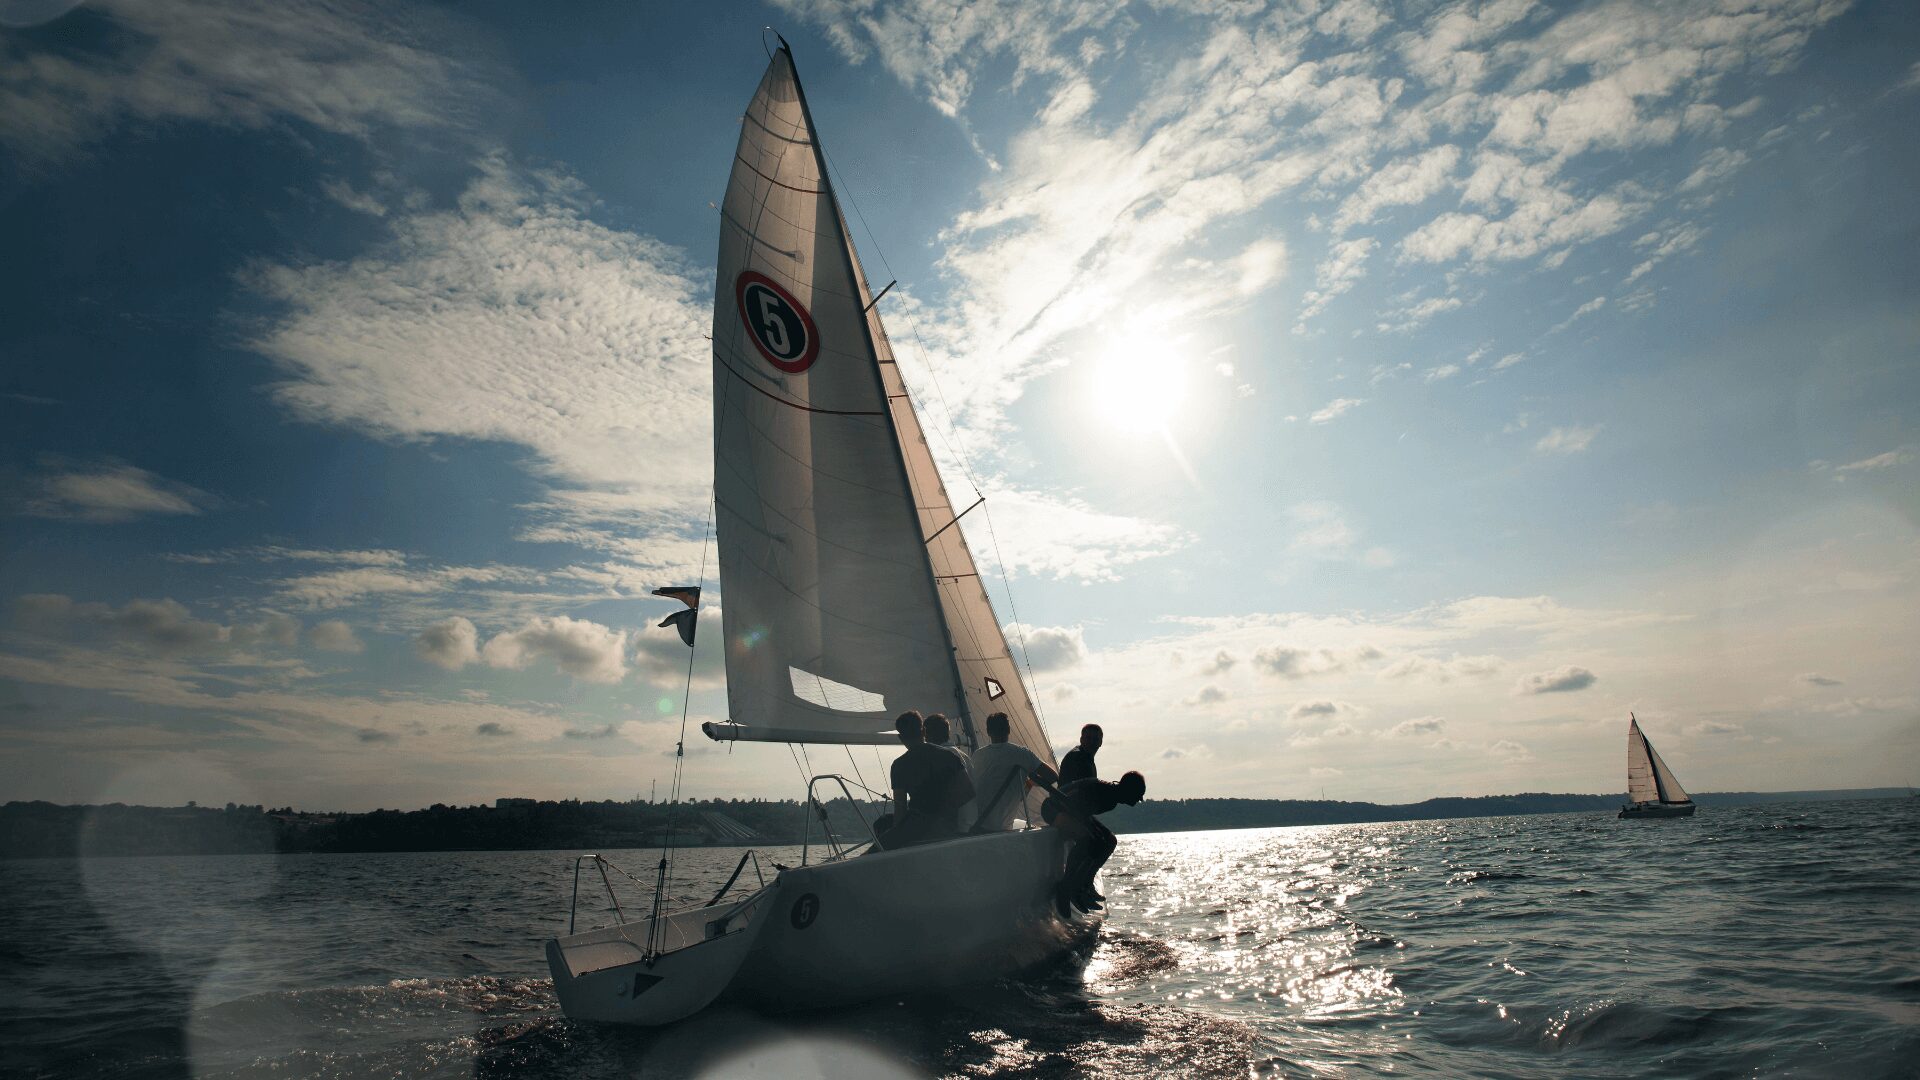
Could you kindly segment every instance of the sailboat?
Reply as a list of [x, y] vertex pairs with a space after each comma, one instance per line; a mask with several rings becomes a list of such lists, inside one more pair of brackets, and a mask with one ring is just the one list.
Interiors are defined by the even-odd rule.
[[1619, 812], [1619, 818], [1663, 818], [1692, 816], [1696, 808], [1690, 797], [1638, 726], [1636, 717], [1631, 714], [1627, 739], [1628, 781], [1628, 801]]
[[[724, 609], [728, 720], [701, 725], [708, 738], [735, 743], [897, 745], [893, 715], [910, 708], [949, 714], [960, 745], [981, 745], [988, 714], [1007, 713], [1012, 737], [1051, 768], [1056, 760], [978, 572], [915, 412], [837, 200], [789, 47], [782, 38], [744, 115], [721, 218], [713, 323], [714, 517]], [[1083, 942], [1094, 920], [1062, 917], [1053, 907], [1065, 850], [1059, 829], [1032, 827], [1039, 799], [1021, 789], [1015, 828], [880, 852], [866, 837], [835, 838], [744, 895], [730, 895], [733, 881], [708, 903], [669, 911], [665, 856], [650, 917], [625, 921], [602, 860], [589, 855], [615, 905], [616, 925], [554, 938], [545, 947], [559, 1002], [571, 1018], [635, 1024], [672, 1023], [725, 997], [781, 1008], [822, 1005], [1005, 976]], [[828, 824], [816, 789], [853, 796], [845, 777], [821, 774], [808, 780], [807, 808]], [[661, 590], [688, 603], [680, 629], [690, 644], [698, 589]], [[581, 863], [573, 868], [577, 911]]]

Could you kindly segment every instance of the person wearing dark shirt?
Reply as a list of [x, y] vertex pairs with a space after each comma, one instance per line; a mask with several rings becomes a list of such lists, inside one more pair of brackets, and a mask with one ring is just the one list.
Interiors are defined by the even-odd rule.
[[[1062, 757], [1058, 773], [1057, 786], [1063, 790], [1068, 784], [1084, 779], [1098, 778], [1095, 756], [1103, 744], [1104, 733], [1099, 724], [1088, 723], [1081, 730], [1079, 744]], [[1053, 824], [1060, 809], [1060, 801], [1050, 796], [1041, 804], [1041, 817], [1049, 824]]]
[[1065, 803], [1054, 823], [1071, 837], [1072, 844], [1063, 878], [1056, 892], [1056, 905], [1063, 918], [1071, 916], [1071, 904], [1090, 910], [1100, 909], [1102, 898], [1093, 889], [1094, 877], [1118, 844], [1115, 836], [1097, 817], [1121, 804], [1135, 805], [1144, 797], [1145, 783], [1143, 775], [1131, 770], [1115, 783], [1087, 777], [1060, 788]]
[[1082, 779], [1097, 778], [1098, 774], [1095, 757], [1103, 744], [1104, 733], [1100, 725], [1089, 723], [1082, 727], [1079, 745], [1062, 758], [1059, 770], [1059, 783], [1062, 787]]
[[[934, 713], [926, 716], [923, 722], [924, 741], [929, 745], [943, 750], [955, 756], [971, 777], [970, 758], [968, 752], [952, 742], [952, 725], [944, 714]], [[972, 823], [974, 812], [971, 797], [953, 811], [955, 831], [963, 831]]]
[[879, 848], [892, 849], [956, 834], [955, 819], [958, 807], [973, 796], [967, 769], [957, 754], [925, 742], [922, 715], [910, 709], [896, 720], [896, 732], [907, 752], [893, 762], [890, 773], [895, 808], [889, 823], [876, 823], [876, 843]]

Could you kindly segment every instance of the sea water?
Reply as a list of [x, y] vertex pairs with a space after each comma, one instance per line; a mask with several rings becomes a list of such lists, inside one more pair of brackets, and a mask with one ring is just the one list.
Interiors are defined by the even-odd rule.
[[[573, 1024], [560, 1015], [544, 970], [543, 940], [566, 929], [575, 852], [507, 852], [0, 861], [0, 955], [7, 976], [0, 1072], [17, 1076], [1138, 1076], [1916, 1076], [1920, 1067], [1920, 800], [1704, 808], [1694, 819], [1637, 822], [1587, 814], [1124, 836], [1104, 878], [1110, 912], [1092, 950], [1027, 977], [956, 993], [773, 1016], [722, 1008], [660, 1031]], [[679, 852], [681, 892], [712, 890], [734, 868], [739, 848]], [[592, 870], [581, 884], [583, 926], [612, 917]], [[639, 876], [650, 878], [657, 852], [609, 853]], [[769, 862], [796, 860], [797, 850], [769, 849]]]

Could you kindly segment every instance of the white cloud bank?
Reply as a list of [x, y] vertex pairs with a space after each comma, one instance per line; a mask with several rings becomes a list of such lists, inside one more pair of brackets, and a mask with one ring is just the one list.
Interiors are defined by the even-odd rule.
[[1580, 691], [1592, 686], [1597, 680], [1597, 676], [1588, 669], [1569, 665], [1548, 671], [1528, 675], [1521, 678], [1515, 688], [1515, 695], [1531, 695]]
[[515, 629], [498, 633], [480, 646], [478, 630], [470, 619], [455, 616], [429, 626], [414, 639], [415, 653], [424, 661], [452, 671], [478, 662], [498, 669], [523, 670], [540, 662], [550, 662], [556, 670], [588, 682], [611, 684], [621, 682], [628, 673], [629, 632], [566, 616], [537, 616]]
[[269, 2], [265, 0], [100, 0], [87, 6], [107, 20], [108, 45], [100, 50], [32, 50], [26, 40], [0, 34], [0, 141], [35, 161], [68, 155], [123, 125], [191, 122], [260, 130], [288, 118], [332, 134], [363, 138], [376, 129], [443, 129], [457, 125], [491, 96], [485, 82], [446, 49], [459, 32], [453, 24], [418, 6]]
[[108, 465], [54, 469], [34, 482], [34, 492], [26, 501], [21, 511], [31, 516], [104, 524], [123, 523], [150, 516], [181, 516], [201, 514], [219, 501], [208, 493], [131, 465]]

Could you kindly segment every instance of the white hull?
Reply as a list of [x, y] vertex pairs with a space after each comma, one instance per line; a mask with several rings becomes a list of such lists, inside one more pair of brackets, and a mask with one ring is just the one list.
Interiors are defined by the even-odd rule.
[[1692, 816], [1695, 812], [1695, 804], [1690, 802], [1679, 804], [1651, 802], [1647, 803], [1628, 804], [1620, 810], [1618, 818], [1672, 818]]
[[761, 929], [772, 885], [739, 903], [666, 915], [663, 952], [650, 963], [645, 960], [653, 920], [644, 920], [549, 940], [546, 950], [556, 992], [564, 1013], [573, 1019], [654, 1026], [674, 1022], [701, 1010], [724, 992]]
[[[645, 964], [648, 921], [550, 940], [547, 952], [563, 1011], [574, 1019], [646, 1025], [670, 1024], [725, 996], [780, 1010], [814, 1007], [989, 980], [1033, 966], [1083, 940], [1096, 922], [1062, 920], [1053, 912], [1053, 891], [1061, 872], [1064, 838], [1057, 829], [1037, 829], [971, 837], [781, 871], [771, 884], [740, 904], [674, 914], [673, 939], [688, 943]], [[739, 912], [717, 937], [704, 941], [705, 923], [730, 910]]]

